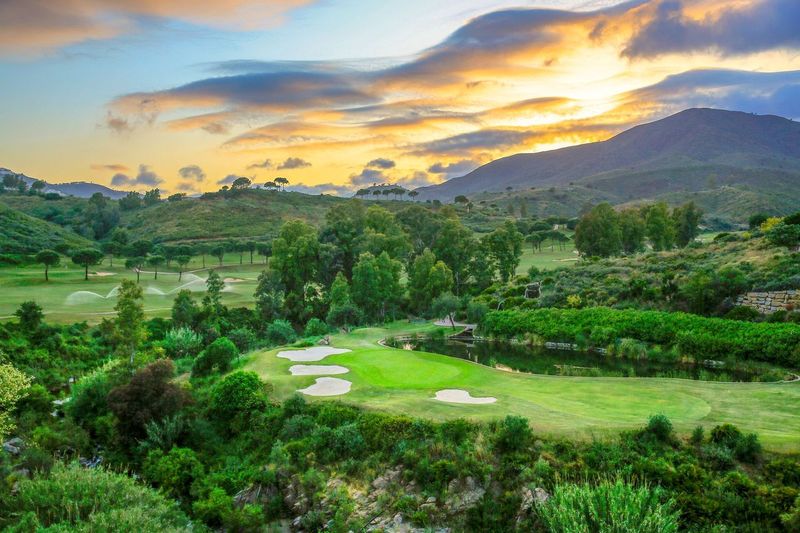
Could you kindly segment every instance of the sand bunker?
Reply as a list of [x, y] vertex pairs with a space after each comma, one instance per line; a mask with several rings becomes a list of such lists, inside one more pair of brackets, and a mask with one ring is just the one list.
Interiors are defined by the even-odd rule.
[[472, 397], [470, 393], [467, 391], [459, 389], [447, 389], [436, 392], [435, 399], [440, 401], [449, 403], [472, 404], [487, 404], [494, 403], [498, 400], [493, 397]]
[[316, 383], [304, 389], [300, 389], [297, 391], [310, 396], [334, 396], [346, 394], [350, 391], [352, 383], [346, 380], [335, 378], [324, 377], [320, 378], [316, 378]]
[[228, 277], [226, 278], [224, 278], [223, 281], [225, 283], [240, 283], [246, 281], [246, 280], [238, 278], [234, 278]]
[[103, 277], [114, 276], [115, 274], [116, 273], [108, 272], [95, 272], [88, 275], [91, 277]]
[[287, 359], [293, 362], [314, 362], [323, 360], [326, 356], [345, 353], [352, 351], [347, 349], [339, 349], [326, 346], [316, 346], [302, 350], [298, 350], [282, 351], [277, 354], [277, 357]]
[[289, 368], [292, 375], [298, 376], [319, 375], [333, 375], [344, 374], [350, 371], [346, 367], [335, 365], [294, 365]]

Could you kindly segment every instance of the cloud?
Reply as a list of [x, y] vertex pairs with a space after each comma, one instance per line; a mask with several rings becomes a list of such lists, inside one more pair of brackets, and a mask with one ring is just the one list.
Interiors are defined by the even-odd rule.
[[202, 182], [205, 180], [206, 176], [205, 172], [197, 165], [187, 165], [189, 166], [182, 167], [179, 171], [180, 176], [185, 179], [191, 179], [197, 182]]
[[682, 2], [675, 0], [663, 0], [658, 3], [652, 18], [640, 28], [622, 51], [623, 56], [631, 58], [650, 58], [665, 54], [710, 50], [726, 55], [744, 54], [785, 47], [800, 48], [800, 3], [796, 0], [757, 0], [747, 5], [738, 4], [734, 7], [723, 9], [702, 19], [696, 19], [687, 14]]
[[154, 187], [160, 185], [164, 180], [157, 175], [148, 165], [140, 164], [138, 169], [138, 173], [134, 178], [122, 173], [118, 173], [113, 176], [111, 180], [111, 186], [143, 186]]
[[199, 192], [196, 186], [196, 182], [181, 182], [177, 185], [176, 190], [183, 192], [190, 193], [194, 193]]
[[383, 169], [385, 170], [389, 169], [394, 168], [396, 164], [393, 160], [385, 158], [377, 158], [367, 163], [366, 167], [369, 168]]
[[436, 174], [444, 174], [448, 176], [465, 175], [481, 165], [479, 163], [470, 159], [463, 159], [456, 162], [446, 164], [444, 163], [438, 162], [432, 165], [428, 168], [428, 172]]
[[230, 174], [215, 182], [219, 185], [229, 185], [233, 183], [235, 181], [244, 176], [240, 176], [235, 174]]
[[94, 170], [107, 170], [119, 173], [122, 172], [126, 172], [130, 169], [126, 165], [118, 164], [92, 164], [91, 167]]
[[248, 169], [270, 169], [274, 168], [274, 166], [271, 159], [266, 159], [260, 162], [255, 162], [247, 166]]
[[304, 193], [305, 194], [317, 195], [321, 194], [341, 196], [352, 196], [355, 191], [352, 186], [330, 183], [326, 183], [315, 185], [306, 185], [301, 183], [299, 184], [295, 184], [287, 187], [287, 190]]
[[350, 175], [349, 181], [352, 185], [356, 186], [371, 185], [375, 183], [384, 183], [389, 181], [389, 177], [381, 170], [365, 168], [358, 174]]
[[299, 7], [310, 4], [312, 0], [177, 0], [168, 1], [132, 0], [4, 0], [0, 4], [0, 55], [21, 55], [28, 56], [86, 41], [108, 39], [135, 32], [141, 32], [163, 20], [171, 20], [203, 26], [235, 31], [242, 30], [246, 31], [269, 28], [281, 23], [286, 13]]
[[276, 168], [279, 170], [284, 170], [304, 168], [311, 167], [312, 165], [311, 163], [300, 158], [296, 157], [289, 157], [282, 163]]
[[492, 150], [500, 150], [519, 146], [532, 137], [533, 132], [507, 129], [487, 129], [478, 131], [456, 135], [414, 145], [411, 153], [415, 155], [438, 154], [469, 154], [475, 151]]
[[398, 179], [395, 183], [408, 189], [413, 189], [438, 183], [440, 180], [432, 178], [430, 175], [422, 171], [414, 171], [411, 175]]
[[133, 127], [132, 126], [127, 118], [113, 115], [111, 112], [108, 112], [106, 116], [105, 123], [105, 127], [112, 131], [112, 132], [120, 134], [125, 133], [132, 131]]

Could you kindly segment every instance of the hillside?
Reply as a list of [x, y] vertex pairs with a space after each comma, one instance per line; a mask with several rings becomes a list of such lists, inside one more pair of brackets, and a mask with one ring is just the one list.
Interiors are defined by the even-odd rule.
[[[114, 199], [119, 199], [125, 196], [127, 192], [113, 189], [96, 183], [83, 181], [54, 184], [45, 181], [44, 193], [52, 192], [60, 194], [64, 196], [72, 196], [80, 198], [89, 198], [94, 194], [99, 192], [105, 196]], [[0, 168], [0, 178], [7, 174], [12, 174], [16, 175], [24, 180], [28, 186], [39, 180], [24, 174], [18, 173], [6, 168]]]
[[29, 216], [0, 204], [0, 254], [15, 254], [24, 253], [28, 254], [37, 252], [43, 248], [54, 248], [62, 243], [74, 249], [92, 245], [89, 241], [71, 231], [52, 223]]
[[[505, 191], [509, 187], [520, 190], [578, 185], [597, 191], [599, 196], [611, 196], [618, 203], [640, 199], [656, 199], [666, 194], [710, 191], [727, 186], [731, 192], [747, 190], [756, 195], [781, 195], [787, 203], [796, 206], [800, 201], [800, 124], [777, 116], [761, 116], [738, 112], [707, 109], [690, 109], [658, 121], [635, 127], [605, 141], [534, 154], [517, 154], [491, 162], [462, 177], [452, 179], [442, 184], [418, 189], [421, 199], [449, 200], [459, 194], [471, 195]], [[770, 205], [771, 200], [766, 199], [762, 203]]]

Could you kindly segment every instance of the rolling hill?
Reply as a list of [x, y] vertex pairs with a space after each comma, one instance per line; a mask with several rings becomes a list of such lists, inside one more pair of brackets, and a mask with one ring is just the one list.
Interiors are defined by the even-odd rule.
[[[119, 199], [129, 194], [125, 191], [119, 191], [96, 183], [83, 181], [73, 182], [55, 184], [46, 182], [44, 192], [51, 192], [67, 196], [72, 196], [80, 198], [89, 198], [94, 194], [99, 192], [105, 196], [114, 199]], [[24, 174], [18, 173], [6, 168], [0, 168], [0, 179], [7, 174], [13, 174], [22, 178], [29, 186], [38, 180]]]
[[690, 109], [658, 121], [634, 127], [605, 141], [531, 154], [518, 154], [493, 161], [462, 177], [452, 179], [442, 184], [418, 189], [421, 199], [449, 200], [460, 194], [470, 195], [536, 188], [579, 186], [597, 191], [599, 196], [611, 196], [619, 203], [636, 200], [658, 199], [663, 195], [676, 195], [727, 188], [731, 191], [747, 191], [752, 195], [765, 195], [764, 204], [771, 204], [766, 196], [778, 194], [796, 208], [800, 203], [800, 124], [781, 117], [710, 109]]
[[25, 214], [10, 208], [0, 203], [0, 254], [30, 254], [35, 253], [44, 248], [54, 248], [62, 243], [73, 249], [92, 246], [93, 243], [73, 232], [60, 226]]

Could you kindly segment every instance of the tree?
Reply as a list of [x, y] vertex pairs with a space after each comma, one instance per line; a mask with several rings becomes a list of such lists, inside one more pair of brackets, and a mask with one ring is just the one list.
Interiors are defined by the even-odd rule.
[[420, 193], [415, 190], [413, 190], [408, 192], [408, 195], [413, 201], [419, 194]]
[[37, 330], [41, 324], [44, 316], [41, 308], [35, 301], [27, 301], [22, 303], [15, 313], [19, 320], [20, 329], [27, 334], [29, 334]]
[[212, 256], [217, 258], [219, 262], [219, 267], [223, 266], [223, 261], [225, 253], [225, 247], [222, 245], [215, 245], [210, 251]]
[[165, 262], [165, 256], [158, 254], [153, 254], [147, 257], [147, 262], [148, 266], [154, 267], [154, 279], [158, 280], [158, 267]]
[[153, 242], [145, 239], [140, 239], [131, 243], [128, 253], [128, 257], [145, 257], [153, 251]]
[[177, 265], [179, 270], [179, 283], [182, 279], [182, 275], [186, 267], [191, 260], [191, 255], [178, 255], [175, 259]]
[[199, 312], [199, 310], [195, 302], [191, 290], [184, 289], [179, 291], [173, 303], [171, 314], [174, 327], [190, 327], [194, 324], [195, 318]]
[[99, 250], [91, 248], [87, 248], [78, 251], [73, 254], [71, 260], [77, 265], [84, 267], [85, 271], [85, 281], [88, 281], [88, 274], [89, 266], [100, 264], [103, 260], [104, 254]]
[[203, 299], [203, 306], [211, 311], [210, 312], [216, 315], [222, 310], [221, 297], [221, 293], [224, 287], [224, 282], [216, 271], [211, 270], [206, 281], [206, 285], [207, 289], [206, 294]]
[[665, 202], [659, 202], [647, 208], [645, 216], [646, 234], [654, 251], [662, 251], [671, 249], [675, 243], [675, 226], [670, 216], [668, 207]]
[[249, 240], [251, 241], [246, 241], [243, 245], [244, 250], [248, 252], [249, 252], [250, 260], [250, 264], [252, 265], [253, 264], [253, 260], [254, 252], [255, 252], [257, 248], [257, 244], [255, 241]]
[[523, 236], [517, 229], [514, 223], [510, 220], [506, 220], [502, 226], [496, 229], [485, 238], [484, 243], [488, 250], [490, 255], [497, 265], [498, 270], [501, 278], [504, 282], [508, 282], [518, 266], [522, 251]]
[[278, 188], [278, 185], [274, 182], [276, 181], [268, 181], [264, 183], [264, 188], [268, 190], [274, 190]]
[[286, 178], [282, 177], [278, 177], [274, 180], [277, 186], [278, 185], [282, 188], [280, 189], [285, 191], [285, 186], [289, 184], [289, 180]]
[[240, 191], [245, 190], [251, 187], [252, 182], [249, 178], [245, 177], [237, 177], [231, 185], [231, 191]]
[[52, 250], [46, 249], [41, 251], [36, 254], [35, 259], [36, 263], [44, 265], [45, 269], [45, 280], [49, 282], [49, 271], [50, 267], [57, 266], [60, 261], [60, 255], [56, 252]]
[[352, 276], [352, 269], [356, 259], [359, 241], [363, 234], [366, 226], [366, 211], [363, 202], [353, 200], [336, 205], [329, 210], [326, 215], [326, 229], [322, 232], [326, 235], [330, 235], [331, 239], [342, 252], [342, 258], [344, 274], [349, 280]]
[[699, 233], [698, 227], [702, 217], [702, 211], [692, 202], [688, 202], [682, 206], [674, 209], [672, 215], [675, 232], [675, 242], [680, 247], [685, 247], [696, 239]]
[[140, 277], [141, 269], [145, 262], [146, 262], [146, 258], [141, 256], [127, 259], [125, 265], [126, 269], [131, 269], [135, 271], [137, 276], [137, 285], [140, 281]]
[[760, 213], [756, 213], [749, 217], [748, 221], [750, 230], [758, 230], [763, 223], [769, 218], [768, 214], [762, 212]]
[[117, 313], [114, 326], [114, 339], [120, 353], [129, 357], [129, 363], [132, 368], [138, 347], [146, 338], [147, 333], [144, 325], [143, 292], [140, 286], [132, 281], [125, 279], [120, 284], [117, 303], [114, 308]]
[[789, 248], [797, 247], [800, 243], [800, 225], [796, 224], [788, 224], [782, 221], [773, 226], [765, 232], [766, 239], [772, 244], [778, 246], [783, 246]]
[[618, 255], [622, 248], [622, 235], [618, 216], [609, 203], [601, 203], [593, 208], [580, 219], [575, 231], [575, 246], [580, 253], [586, 256], [608, 257], [614, 255]]
[[226, 337], [221, 337], [217, 339], [202, 352], [195, 361], [192, 368], [192, 376], [202, 376], [209, 375], [212, 371], [216, 370], [222, 373], [230, 369], [233, 359], [239, 355], [238, 350], [233, 342]]
[[160, 190], [157, 188], [150, 190], [145, 193], [143, 199], [143, 203], [145, 207], [149, 207], [158, 204], [161, 200]]
[[119, 200], [118, 203], [120, 210], [125, 211], [129, 211], [141, 208], [142, 206], [142, 198], [140, 193], [136, 192], [128, 192], [127, 195]]
[[210, 403], [210, 409], [215, 418], [228, 424], [233, 420], [242, 416], [247, 417], [251, 414], [260, 411], [265, 407], [267, 398], [265, 385], [254, 371], [236, 371], [225, 377], [214, 386], [211, 392]]
[[635, 209], [625, 209], [618, 213], [618, 218], [620, 229], [622, 247], [622, 251], [627, 254], [632, 254], [640, 251], [644, 248], [645, 228], [644, 221], [639, 210]]
[[267, 265], [267, 259], [271, 256], [272, 246], [271, 242], [257, 242], [256, 245], [256, 250], [258, 255], [264, 257], [264, 264]]
[[109, 256], [109, 266], [113, 268], [113, 261], [114, 255], [118, 254], [121, 250], [118, 244], [112, 241], [107, 241], [101, 245], [102, 251]]
[[278, 235], [273, 241], [271, 265], [279, 275], [285, 290], [285, 303], [287, 314], [292, 320], [302, 323], [301, 316], [304, 312], [304, 289], [306, 284], [315, 280], [319, 265], [319, 254], [320, 246], [316, 228], [301, 220], [293, 220], [285, 223], [281, 228]]
[[278, 273], [273, 270], [268, 268], [259, 275], [257, 287], [254, 294], [256, 311], [258, 318], [265, 323], [271, 322], [278, 318], [283, 318], [283, 310], [284, 292]]
[[177, 414], [190, 400], [188, 393], [179, 385], [172, 382], [175, 372], [174, 363], [168, 359], [160, 359], [135, 372], [129, 383], [113, 388], [108, 396], [108, 406], [117, 418], [117, 427], [121, 436], [130, 442], [143, 439], [146, 435], [146, 425], [153, 420], [160, 420]]
[[0, 440], [10, 432], [14, 427], [12, 416], [15, 410], [17, 402], [25, 396], [26, 392], [30, 385], [31, 379], [10, 364], [0, 364]]
[[460, 308], [460, 301], [456, 296], [451, 293], [444, 293], [434, 299], [432, 303], [432, 312], [434, 316], [446, 318], [450, 321], [452, 328], [455, 329], [454, 315]]
[[470, 261], [475, 252], [477, 244], [472, 231], [467, 228], [456, 217], [444, 221], [435, 242], [433, 250], [437, 257], [445, 263], [452, 272], [455, 284], [455, 295], [460, 295], [461, 287], [467, 280]]
[[400, 284], [400, 277], [402, 270], [401, 262], [390, 258], [385, 251], [378, 258], [367, 252], [360, 255], [359, 259], [353, 270], [352, 298], [358, 307], [363, 310], [368, 320], [373, 322], [384, 321], [389, 314], [393, 313], [402, 296], [402, 288]]
[[465, 196], [463, 195], [459, 195], [455, 197], [454, 202], [455, 203], [465, 205], [469, 203], [469, 199]]

